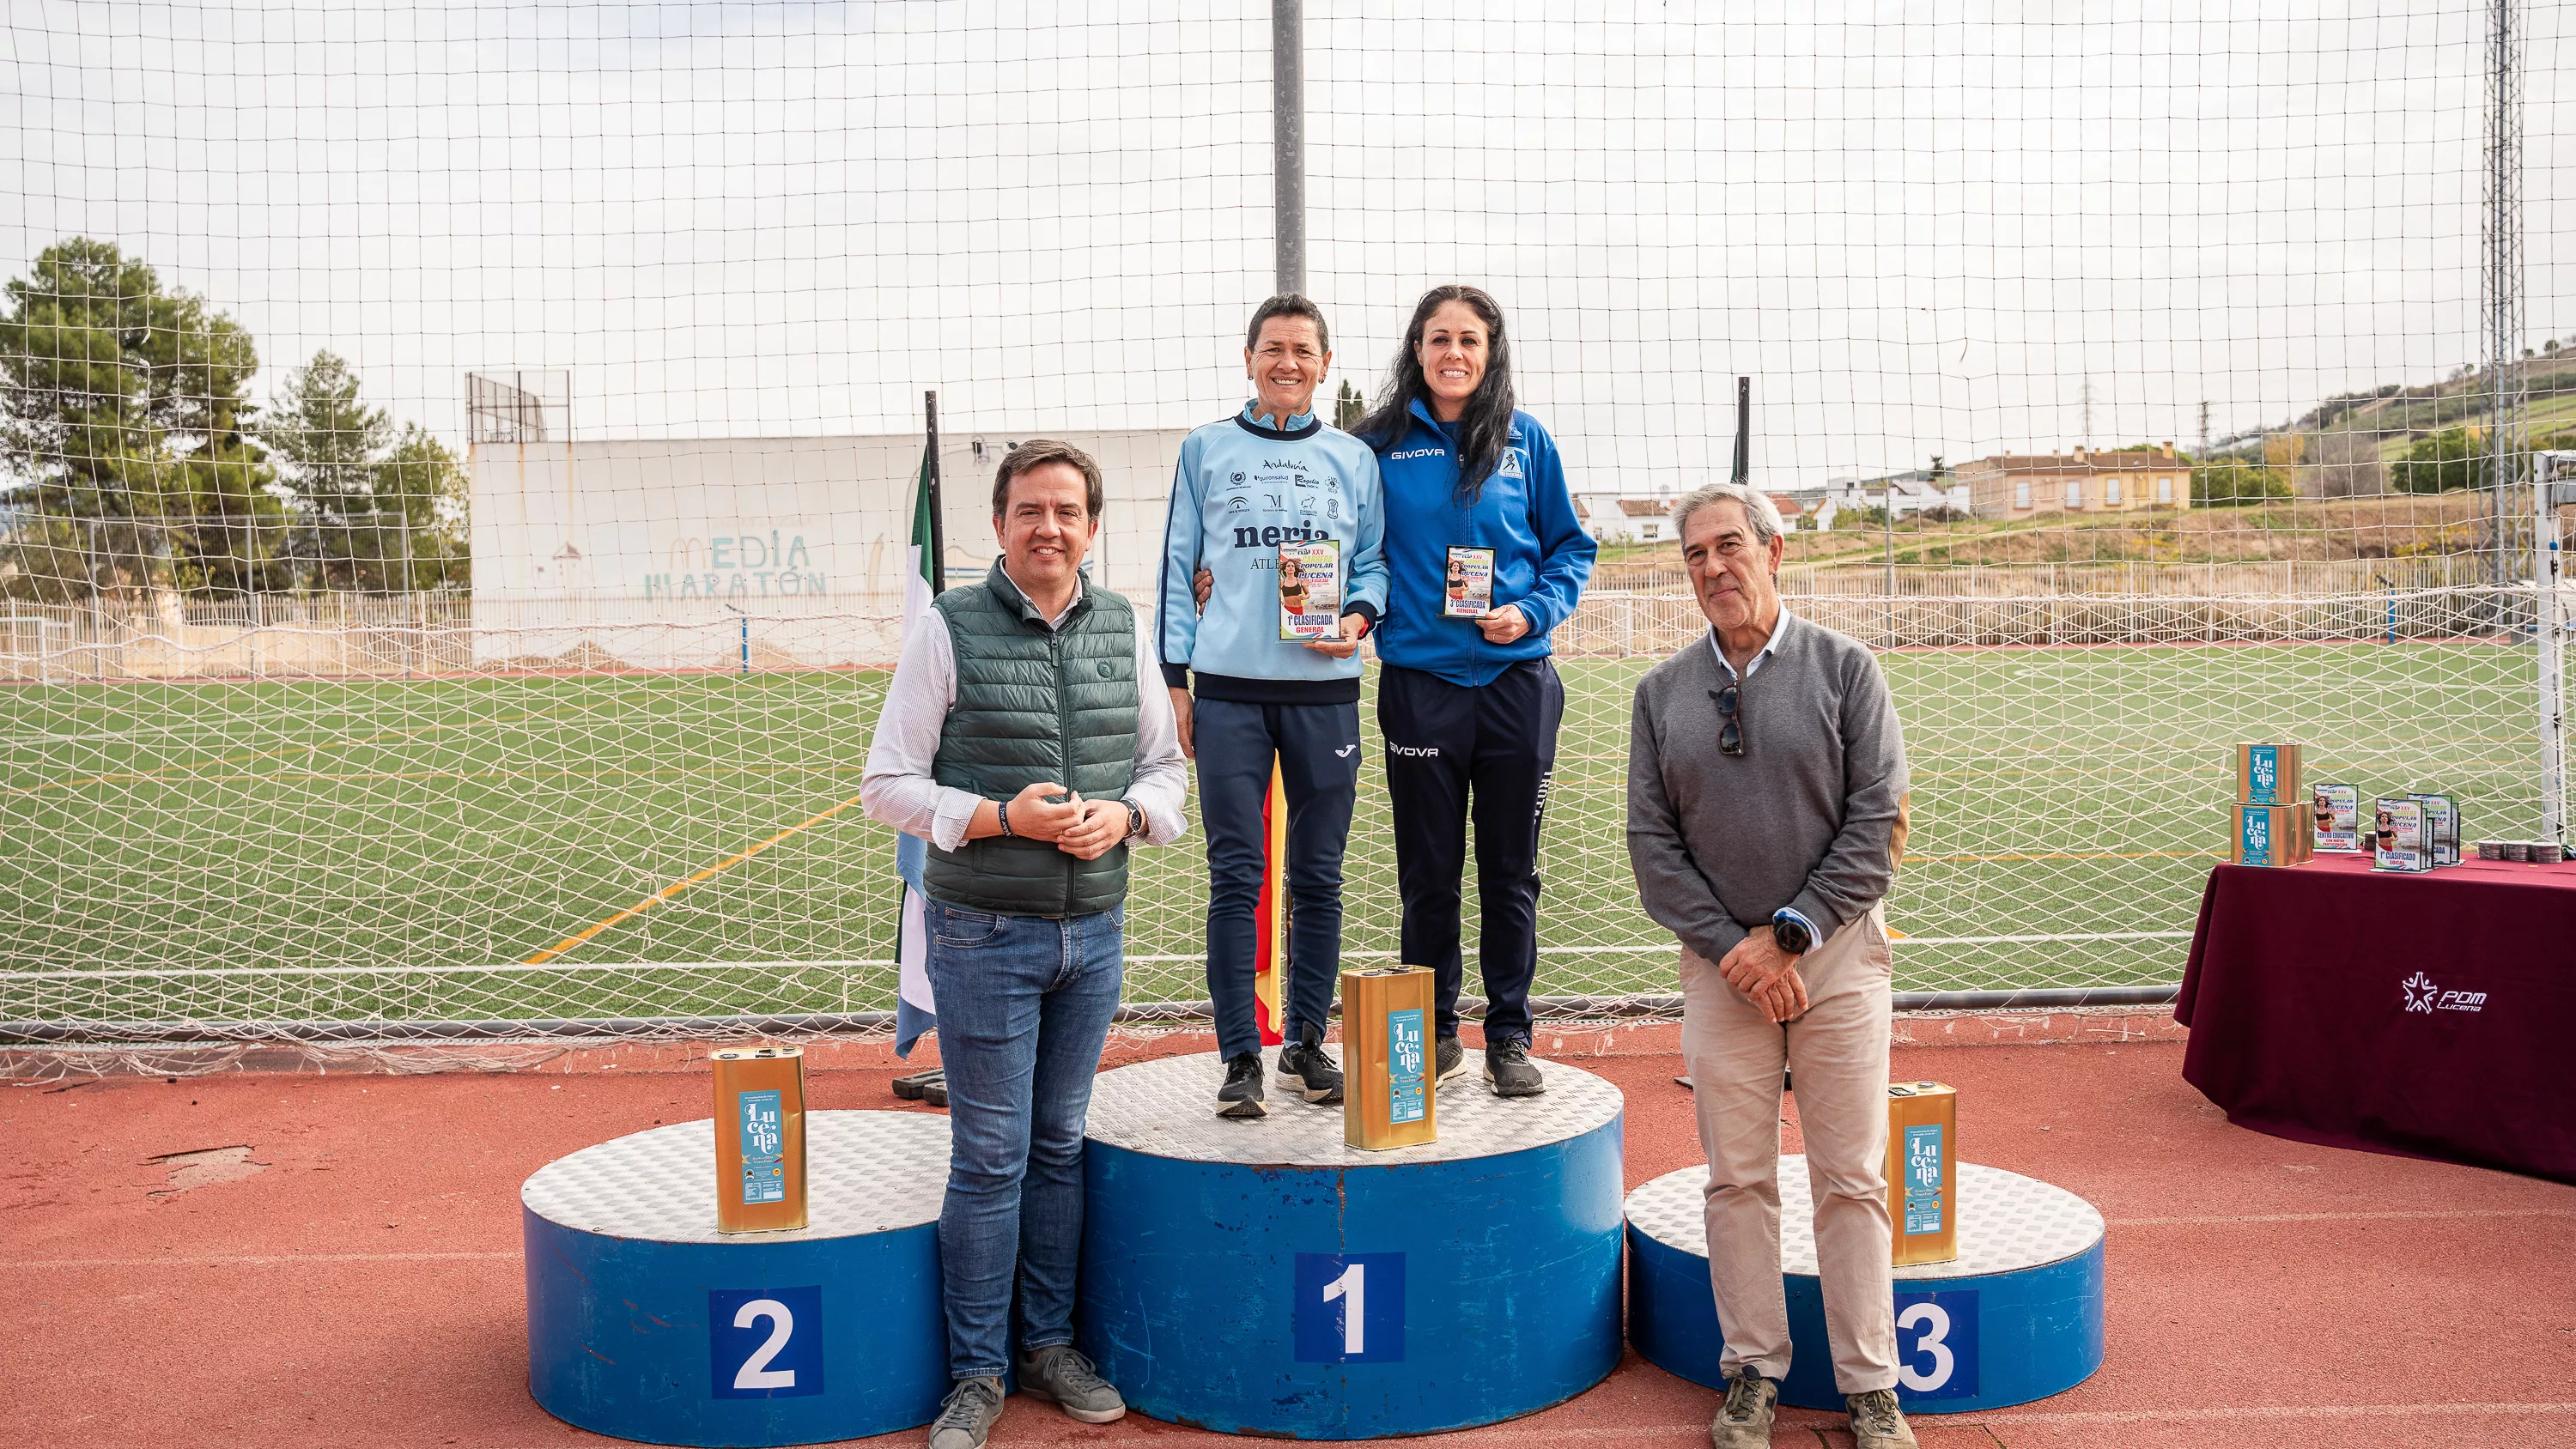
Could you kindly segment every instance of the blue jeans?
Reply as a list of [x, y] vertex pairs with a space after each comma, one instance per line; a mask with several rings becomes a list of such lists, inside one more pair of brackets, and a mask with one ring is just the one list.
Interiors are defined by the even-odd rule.
[[1338, 980], [1342, 930], [1342, 866], [1360, 767], [1357, 705], [1349, 704], [1260, 704], [1202, 698], [1195, 702], [1195, 736], [1201, 815], [1211, 872], [1206, 965], [1220, 1055], [1228, 1059], [1261, 1048], [1255, 994], [1256, 915], [1267, 848], [1263, 812], [1276, 758], [1287, 806], [1285, 883], [1291, 904], [1289, 954], [1283, 986], [1283, 1041], [1296, 1043], [1302, 1024], [1324, 1029]]
[[1063, 918], [1010, 916], [960, 909], [926, 899], [927, 971], [935, 998], [940, 1055], [950, 1102], [952, 1164], [939, 1225], [944, 1304], [952, 1376], [1001, 1376], [1011, 1357], [1012, 1300], [1017, 1286], [1019, 1350], [1070, 1343], [1083, 1212], [1083, 1152], [1087, 1107], [1108, 1027], [1119, 1000], [1123, 968], [1123, 908]]

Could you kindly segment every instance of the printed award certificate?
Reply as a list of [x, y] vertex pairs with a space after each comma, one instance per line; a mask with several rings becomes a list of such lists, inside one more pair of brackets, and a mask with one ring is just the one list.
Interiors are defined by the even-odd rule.
[[1280, 637], [1284, 642], [1339, 638], [1342, 588], [1338, 541], [1330, 539], [1284, 542], [1278, 546], [1277, 568], [1280, 598]]
[[1451, 546], [1447, 552], [1443, 616], [1454, 618], [1480, 618], [1491, 611], [1495, 551], [1491, 548]]

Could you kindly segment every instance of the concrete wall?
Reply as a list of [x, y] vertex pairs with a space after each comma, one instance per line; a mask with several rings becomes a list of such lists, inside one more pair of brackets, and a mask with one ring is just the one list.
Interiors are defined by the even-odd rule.
[[[908, 435], [477, 445], [470, 454], [476, 619], [478, 658], [538, 660], [597, 650], [644, 667], [718, 667], [733, 631], [733, 653], [761, 653], [763, 634], [776, 661], [818, 665], [884, 662], [889, 631], [855, 622], [900, 618], [921, 439]], [[1093, 453], [1103, 466], [1106, 500], [1103, 528], [1092, 552], [1093, 577], [1147, 604], [1158, 573], [1165, 500], [1183, 432], [1053, 433]], [[998, 550], [989, 520], [992, 476], [1013, 437], [943, 436], [941, 456], [950, 582], [977, 577]]]

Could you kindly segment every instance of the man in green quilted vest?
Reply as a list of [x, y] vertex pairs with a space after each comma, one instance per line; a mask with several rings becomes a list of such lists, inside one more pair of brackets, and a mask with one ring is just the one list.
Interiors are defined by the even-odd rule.
[[952, 1162], [939, 1229], [953, 1389], [931, 1431], [930, 1449], [979, 1449], [1000, 1416], [1015, 1344], [1019, 1388], [1090, 1424], [1122, 1418], [1125, 1402], [1072, 1345], [1087, 1103], [1121, 985], [1129, 843], [1168, 844], [1183, 833], [1187, 777], [1170, 702], [1156, 678], [1150, 640], [1124, 597], [1086, 581], [1079, 570], [1099, 525], [1104, 489], [1098, 464], [1072, 444], [1034, 439], [1004, 458], [993, 485], [993, 522], [1003, 552], [983, 581], [942, 593], [906, 639], [861, 781], [868, 815], [926, 841], [924, 930], [952, 1125]]

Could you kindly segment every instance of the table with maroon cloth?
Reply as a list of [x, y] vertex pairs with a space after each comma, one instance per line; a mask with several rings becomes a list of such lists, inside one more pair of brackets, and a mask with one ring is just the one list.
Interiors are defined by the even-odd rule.
[[2174, 1016], [2190, 1030], [2183, 1075], [2240, 1125], [2291, 1140], [2475, 1164], [2576, 1183], [2576, 937], [2576, 864], [2542, 866], [2473, 860], [2425, 874], [2374, 873], [2368, 856], [2320, 856], [2301, 866], [2270, 869], [2218, 864], [2208, 882]]

